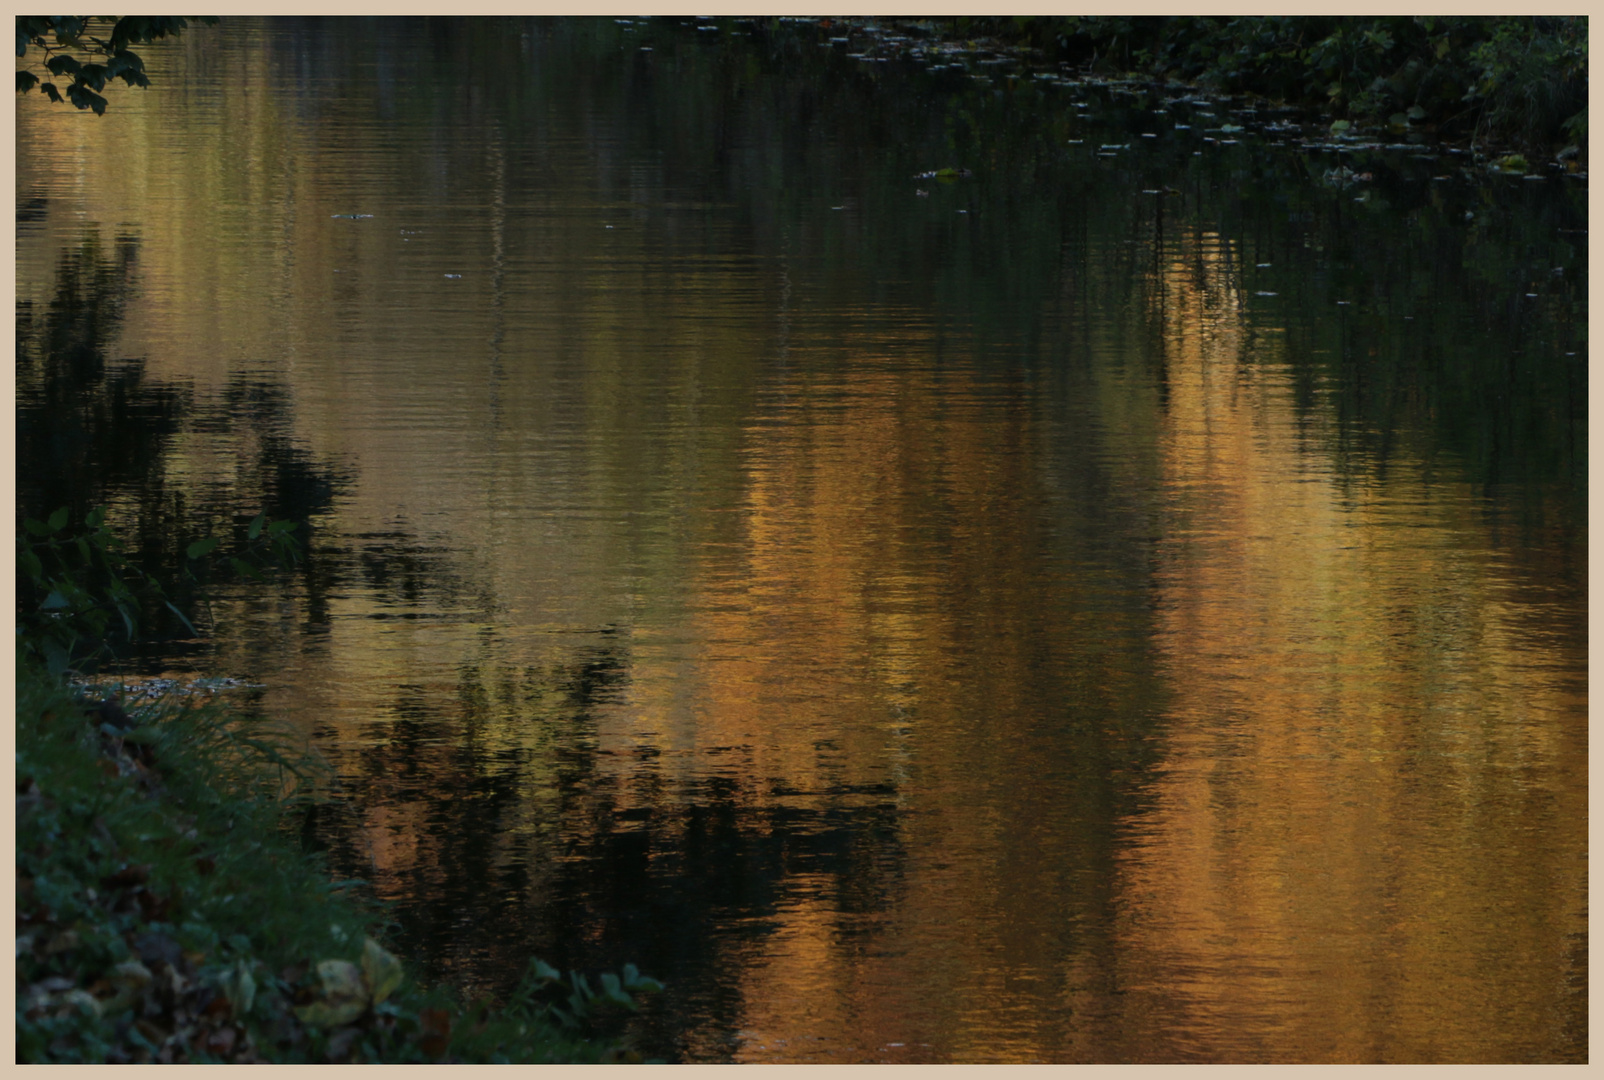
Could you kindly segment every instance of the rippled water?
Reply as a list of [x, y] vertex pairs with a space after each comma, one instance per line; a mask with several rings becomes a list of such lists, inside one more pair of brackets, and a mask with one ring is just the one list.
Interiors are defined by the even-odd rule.
[[[497, 990], [535, 954], [566, 968], [636, 963], [671, 984], [641, 1030], [657, 1053], [697, 1061], [1549, 1061], [1586, 1059], [1585, 191], [1473, 174], [1446, 152], [1308, 150], [1253, 113], [1236, 143], [1208, 134], [1212, 105], [1173, 89], [1060, 85], [959, 57], [987, 82], [918, 59], [869, 65], [809, 26], [693, 28], [676, 23], [231, 20], [149, 60], [156, 86], [95, 117], [18, 103], [19, 493], [27, 512], [102, 502], [154, 544], [267, 508], [314, 526], [307, 569], [286, 586], [229, 590], [208, 643], [156, 642], [132, 666], [151, 673], [207, 672], [261, 683], [249, 706], [300, 723], [337, 766], [341, 783], [304, 832], [396, 906], [402, 950], [437, 974]], [[1360, 190], [1321, 179], [1341, 161], [1368, 162], [1379, 181]], [[960, 165], [975, 174], [949, 183], [915, 174]]]

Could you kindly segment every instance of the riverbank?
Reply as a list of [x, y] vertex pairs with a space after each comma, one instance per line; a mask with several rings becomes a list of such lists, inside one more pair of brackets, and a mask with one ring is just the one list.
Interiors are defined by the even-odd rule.
[[1183, 84], [1208, 95], [1245, 97], [1304, 111], [1311, 118], [1354, 134], [1369, 131], [1464, 147], [1494, 160], [1518, 152], [1541, 159], [1552, 155], [1574, 169], [1584, 168], [1587, 145], [1587, 20], [1582, 17], [1364, 16], [1125, 17], [1121, 16], [1031, 16], [898, 20], [826, 20], [826, 30], [844, 42], [855, 34], [905, 52], [933, 43], [1014, 56], [1045, 68], [1089, 77]]
[[16, 698], [17, 858], [16, 1036], [19, 1062], [620, 1062], [641, 1060], [628, 1043], [632, 993], [656, 988], [633, 972], [602, 976], [600, 989], [536, 963], [524, 983], [501, 1004], [465, 1003], [447, 987], [426, 987], [382, 945], [384, 911], [356, 895], [356, 882], [335, 882], [286, 828], [286, 815], [317, 770], [316, 759], [286, 736], [239, 722], [220, 702], [173, 695], [127, 708], [88, 701], [30, 665], [21, 664]]

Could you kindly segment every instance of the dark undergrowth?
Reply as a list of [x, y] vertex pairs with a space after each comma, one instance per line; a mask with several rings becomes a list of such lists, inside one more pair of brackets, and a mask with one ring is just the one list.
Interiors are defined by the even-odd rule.
[[16, 703], [17, 857], [16, 1033], [18, 1062], [639, 1062], [629, 1040], [636, 995], [659, 988], [630, 967], [592, 983], [577, 974], [564, 979], [538, 960], [507, 1000], [465, 1003], [446, 986], [424, 987], [384, 945], [384, 911], [358, 898], [353, 883], [337, 883], [281, 826], [317, 778], [317, 759], [288, 736], [237, 720], [218, 702], [176, 697], [128, 708], [87, 697], [26, 659], [19, 663]]
[[942, 34], [986, 38], [1034, 47], [1047, 59], [1103, 74], [1134, 74], [1192, 82], [1221, 93], [1245, 93], [1320, 111], [1334, 118], [1429, 131], [1442, 138], [1540, 150], [1571, 144], [1585, 149], [1587, 130], [1587, 18], [1580, 16], [1148, 16], [1036, 16], [1028, 17], [967, 17], [937, 22]]

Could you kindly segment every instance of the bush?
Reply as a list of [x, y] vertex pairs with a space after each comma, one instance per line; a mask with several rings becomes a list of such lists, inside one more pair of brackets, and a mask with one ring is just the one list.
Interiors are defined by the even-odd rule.
[[969, 18], [950, 21], [945, 30], [959, 36], [986, 36], [1036, 47], [1049, 57], [1104, 74], [1132, 73], [1194, 82], [1222, 92], [1247, 93], [1329, 112], [1338, 117], [1397, 126], [1436, 124], [1440, 134], [1538, 147], [1586, 140], [1587, 19], [1580, 16], [1382, 16], [1348, 17], [1320, 16], [1168, 17], [1072, 16], [1019, 18]]
[[625, 1037], [636, 994], [660, 988], [631, 968], [601, 976], [599, 991], [579, 974], [564, 980], [537, 959], [522, 985], [501, 1005], [464, 1005], [445, 987], [424, 988], [380, 943], [383, 912], [362, 903], [279, 830], [286, 809], [311, 796], [319, 759], [287, 734], [239, 719], [217, 701], [167, 700], [129, 709], [86, 702], [32, 660], [20, 660], [16, 702], [17, 860], [16, 1032], [19, 1062], [639, 1061]]

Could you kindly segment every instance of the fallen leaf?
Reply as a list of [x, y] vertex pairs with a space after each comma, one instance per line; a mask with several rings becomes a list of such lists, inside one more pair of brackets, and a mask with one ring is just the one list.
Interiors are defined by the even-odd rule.
[[69, 929], [54, 936], [45, 946], [44, 953], [48, 955], [71, 951], [78, 948], [81, 943], [77, 931]]
[[232, 1052], [237, 1038], [237, 1033], [233, 1026], [218, 1029], [208, 1036], [205, 1043], [206, 1049], [210, 1052], [219, 1056], [227, 1056]]
[[242, 958], [220, 978], [220, 984], [227, 999], [234, 1009], [237, 1015], [244, 1015], [250, 1011], [256, 992], [256, 984], [246, 961]]
[[445, 1009], [424, 1009], [419, 1014], [419, 1021], [424, 1033], [419, 1044], [423, 1052], [430, 1057], [442, 1057], [448, 1048], [451, 1028], [451, 1016]]
[[363, 1033], [360, 1028], [350, 1027], [341, 1030], [330, 1036], [326, 1046], [326, 1058], [331, 1063], [350, 1063], [354, 1046]]
[[369, 1004], [369, 996], [361, 970], [355, 964], [341, 960], [325, 960], [316, 965], [321, 987], [319, 997], [311, 1003], [295, 1008], [295, 1015], [304, 1023], [322, 1027], [337, 1027], [353, 1021], [365, 1011]]

